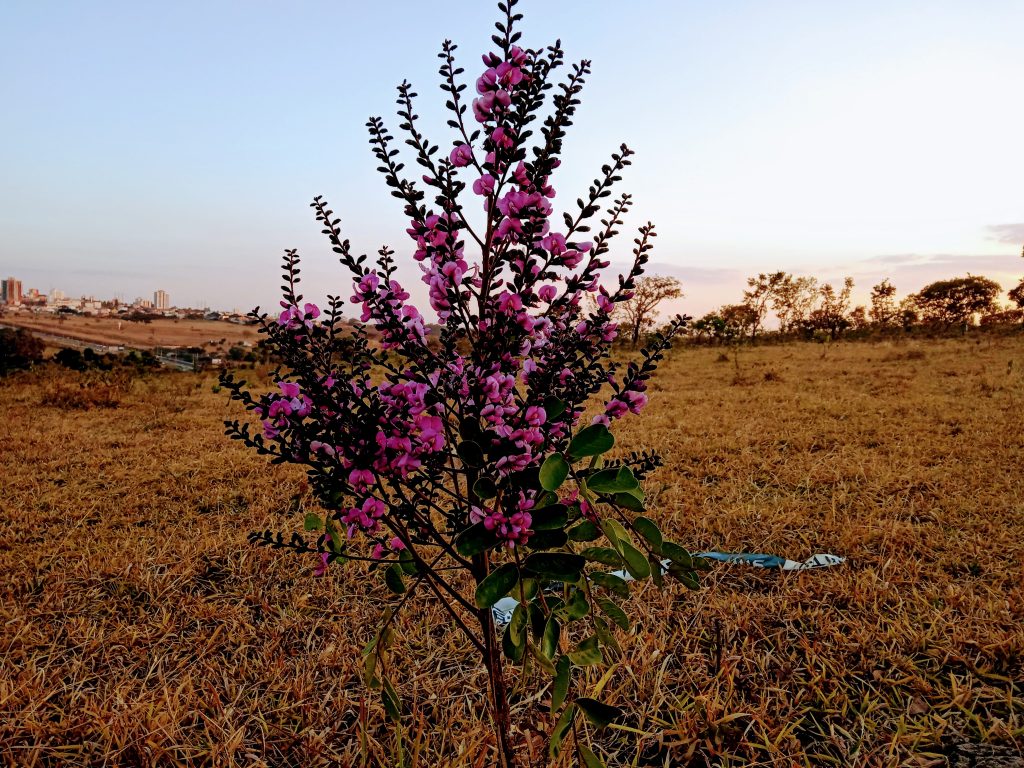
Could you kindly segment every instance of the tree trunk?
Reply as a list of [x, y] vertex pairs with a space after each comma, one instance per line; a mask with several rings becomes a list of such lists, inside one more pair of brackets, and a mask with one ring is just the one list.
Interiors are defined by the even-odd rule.
[[[516, 768], [518, 764], [515, 751], [511, 741], [511, 719], [504, 677], [503, 661], [492, 612], [490, 608], [479, 610], [478, 616], [482, 630], [485, 649], [485, 665], [488, 672], [490, 708], [498, 748], [500, 768]], [[473, 569], [477, 584], [484, 579], [489, 571], [488, 554], [474, 556]]]

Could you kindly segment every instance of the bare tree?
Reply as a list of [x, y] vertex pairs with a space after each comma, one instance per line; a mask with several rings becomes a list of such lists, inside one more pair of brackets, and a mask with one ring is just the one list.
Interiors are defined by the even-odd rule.
[[899, 319], [899, 310], [895, 298], [896, 289], [887, 277], [881, 282], [873, 287], [871, 293], [871, 319], [877, 326], [888, 327], [896, 325]]
[[665, 300], [683, 297], [680, 281], [672, 277], [652, 275], [638, 279], [632, 298], [618, 305], [624, 322], [629, 328], [632, 348], [637, 348], [642, 333], [651, 330], [655, 325], [658, 306]]

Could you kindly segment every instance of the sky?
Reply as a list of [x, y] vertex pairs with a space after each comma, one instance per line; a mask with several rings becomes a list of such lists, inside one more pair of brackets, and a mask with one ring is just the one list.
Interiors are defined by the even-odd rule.
[[[983, 273], [1010, 288], [1024, 275], [1024, 104], [1019, 80], [1024, 69], [1024, 1], [833, 2], [522, 1], [524, 45], [538, 47], [560, 37], [570, 60], [589, 58], [594, 64], [556, 182], [556, 215], [576, 199], [623, 140], [637, 152], [622, 185], [636, 200], [628, 226], [654, 221], [660, 232], [649, 272], [680, 277], [686, 296], [676, 309], [696, 315], [739, 298], [747, 275], [781, 269], [833, 281], [852, 275], [862, 302], [873, 284], [888, 276], [904, 295], [937, 278]], [[417, 88], [421, 121], [436, 142], [450, 147], [435, 57], [445, 37], [457, 42], [469, 83], [476, 77], [498, 14], [493, 4], [466, 0], [440, 3], [186, 0], [167, 3], [4, 0], [0, 25], [0, 272], [41, 290], [131, 299], [165, 288], [175, 304], [246, 310], [277, 303], [280, 258], [285, 248], [300, 249], [307, 297], [350, 293], [350, 283], [307, 207], [314, 194], [326, 196], [358, 251], [372, 253], [385, 242], [404, 256], [406, 283], [418, 282], [400, 203], [389, 195], [366, 140], [366, 117], [381, 114], [395, 130], [394, 86], [407, 77]], [[613, 266], [627, 258], [630, 239], [623, 236]]]

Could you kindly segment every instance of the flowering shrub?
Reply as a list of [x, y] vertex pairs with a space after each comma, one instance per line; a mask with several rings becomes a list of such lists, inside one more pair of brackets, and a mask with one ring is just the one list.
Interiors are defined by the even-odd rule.
[[[601, 664], [618, 649], [614, 628], [631, 626], [618, 602], [629, 594], [628, 581], [610, 570], [662, 585], [665, 572], [695, 588], [695, 564], [683, 548], [666, 540], [645, 512], [641, 480], [661, 462], [653, 452], [609, 460], [615, 421], [643, 411], [647, 382], [685, 319], [676, 317], [637, 361], [619, 367], [608, 355], [618, 331], [610, 313], [630, 296], [649, 257], [655, 227], [645, 224], [634, 240], [632, 267], [609, 289], [601, 282], [610, 246], [632, 201], [623, 193], [601, 210], [633, 153], [623, 144], [572, 211], [554, 217], [552, 178], [591, 63], [581, 60], [557, 86], [552, 78], [564, 61], [559, 44], [537, 51], [518, 46], [516, 0], [498, 3], [503, 15], [470, 102], [449, 41], [442, 46], [440, 75], [457, 140], [447, 152], [420, 133], [409, 83], [398, 86], [400, 126], [422, 172], [420, 181], [406, 178], [395, 140], [378, 117], [368, 120], [371, 143], [392, 195], [403, 202], [409, 233], [437, 324], [429, 324], [397, 279], [393, 250], [382, 248], [374, 262], [354, 254], [331, 208], [318, 196], [311, 206], [353, 283], [350, 297], [361, 322], [344, 322], [342, 297], [331, 297], [324, 311], [299, 295], [299, 258], [293, 250], [285, 254], [282, 310], [276, 318], [254, 311], [278, 360], [276, 392], [257, 396], [226, 373], [223, 384], [262, 422], [259, 427], [228, 421], [228, 433], [275, 461], [302, 464], [327, 516], [307, 515], [304, 528], [319, 538], [258, 532], [253, 540], [312, 556], [318, 574], [348, 561], [369, 560], [395, 598], [364, 653], [367, 684], [379, 689], [388, 714], [402, 717], [400, 696], [380, 663], [396, 613], [424, 590], [435, 595], [487, 667], [490, 703], [501, 765], [516, 764], [504, 667], [517, 664], [526, 680], [540, 672], [550, 677], [551, 753], [556, 755], [571, 732], [581, 761], [601, 764], [583, 739], [582, 718], [601, 728], [620, 716], [618, 709], [574, 693], [573, 671]], [[491, 607], [510, 595], [516, 605], [500, 635]]]

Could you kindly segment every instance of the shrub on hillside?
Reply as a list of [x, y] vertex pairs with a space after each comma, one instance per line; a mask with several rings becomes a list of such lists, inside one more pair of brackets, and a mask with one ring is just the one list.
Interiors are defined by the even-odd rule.
[[0, 376], [6, 375], [12, 372], [29, 368], [41, 361], [43, 357], [44, 345], [42, 341], [32, 334], [22, 329], [14, 329], [0, 328]]
[[93, 408], [115, 408], [120, 406], [124, 398], [131, 390], [134, 379], [131, 371], [123, 369], [112, 372], [88, 371], [82, 374], [53, 378], [42, 386], [41, 405], [67, 410], [89, 410]]

